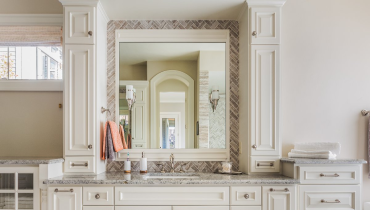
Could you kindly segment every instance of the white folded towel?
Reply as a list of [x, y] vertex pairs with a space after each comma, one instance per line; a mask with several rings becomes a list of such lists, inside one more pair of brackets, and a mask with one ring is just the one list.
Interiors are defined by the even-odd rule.
[[336, 155], [334, 154], [302, 154], [289, 152], [288, 155], [289, 158], [301, 158], [318, 159], [336, 159]]
[[341, 146], [341, 144], [337, 142], [298, 142], [294, 144], [294, 149], [298, 150], [311, 151], [331, 151], [333, 154], [338, 155], [340, 154]]
[[309, 151], [301, 150], [293, 149], [292, 148], [291, 153], [302, 154], [334, 154], [330, 151], [324, 151], [326, 150], [319, 151]]

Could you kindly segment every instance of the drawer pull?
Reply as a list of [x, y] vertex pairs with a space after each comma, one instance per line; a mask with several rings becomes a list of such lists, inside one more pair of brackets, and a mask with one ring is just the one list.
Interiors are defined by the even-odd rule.
[[255, 32], [254, 30], [252, 33], [252, 36], [256, 36], [257, 34], [256, 30]]
[[88, 35], [91, 36], [93, 35], [93, 32], [92, 31], [88, 31]]
[[58, 189], [57, 187], [54, 191], [55, 193], [62, 192], [69, 192], [73, 193], [75, 191], [71, 188], [70, 190], [58, 190]]
[[250, 198], [249, 194], [245, 194], [244, 197], [245, 199], [249, 199]]
[[251, 146], [253, 147], [252, 148], [256, 150], [257, 149], [257, 145], [255, 144]]
[[321, 172], [320, 177], [339, 177], [340, 175], [336, 173], [333, 175], [326, 175], [322, 173]]
[[279, 191], [284, 192], [289, 192], [289, 189], [288, 188], [282, 189], [284, 190], [279, 190], [271, 188], [270, 187], [270, 192], [275, 192]]
[[274, 164], [272, 163], [257, 163], [257, 166], [274, 166]]
[[88, 163], [82, 164], [77, 164], [73, 163], [70, 165], [75, 166], [83, 166], [87, 167], [88, 165]]
[[92, 144], [88, 145], [88, 149], [92, 149], [94, 147], [91, 145]]
[[327, 201], [323, 199], [322, 198], [321, 203], [341, 203], [339, 199], [337, 199], [334, 201]]
[[100, 199], [100, 195], [98, 194], [96, 194], [95, 197], [96, 199]]

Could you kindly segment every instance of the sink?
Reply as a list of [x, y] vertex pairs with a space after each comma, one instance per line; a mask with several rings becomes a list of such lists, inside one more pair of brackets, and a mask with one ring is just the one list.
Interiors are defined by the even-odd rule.
[[196, 174], [178, 173], [167, 173], [169, 174], [163, 173], [150, 173], [143, 176], [144, 179], [196, 179], [201, 178]]

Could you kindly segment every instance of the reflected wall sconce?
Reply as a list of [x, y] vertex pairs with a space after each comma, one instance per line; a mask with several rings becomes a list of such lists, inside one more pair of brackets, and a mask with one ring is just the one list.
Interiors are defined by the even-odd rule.
[[219, 93], [219, 87], [217, 86], [213, 86], [212, 89], [210, 96], [210, 102], [212, 106], [213, 112], [215, 111], [218, 104], [219, 98], [220, 100]]
[[136, 91], [133, 87], [133, 85], [126, 85], [126, 98], [128, 105], [129, 110], [131, 111], [132, 106], [133, 106], [136, 101]]

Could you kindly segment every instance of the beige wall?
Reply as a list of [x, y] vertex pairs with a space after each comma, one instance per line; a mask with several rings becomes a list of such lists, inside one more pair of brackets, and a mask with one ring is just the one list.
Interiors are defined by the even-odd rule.
[[120, 64], [120, 69], [119, 76], [120, 80], [142, 80], [146, 81], [147, 79], [147, 65], [124, 65]]
[[63, 14], [63, 8], [61, 3], [57, 0], [1, 0], [0, 13], [1, 14]]
[[[367, 159], [367, 128], [368, 118], [360, 115], [361, 109], [370, 109], [370, 26], [370, 0], [288, 0], [283, 8], [282, 27], [282, 126], [283, 156], [287, 156], [288, 151], [292, 148], [294, 142], [327, 141], [338, 142], [342, 143], [342, 151], [339, 158], [356, 158]], [[363, 202], [370, 202], [370, 181], [367, 177], [368, 165], [364, 169]]]
[[197, 61], [148, 61], [147, 64], [148, 67], [147, 78], [149, 82], [154, 76], [163, 71], [170, 70], [177, 70], [185, 73], [189, 75], [194, 81], [194, 83], [197, 79]]
[[0, 156], [16, 156], [20, 157], [24, 156], [39, 157], [63, 157], [63, 109], [59, 108], [58, 105], [63, 103], [63, 92], [0, 92]]

